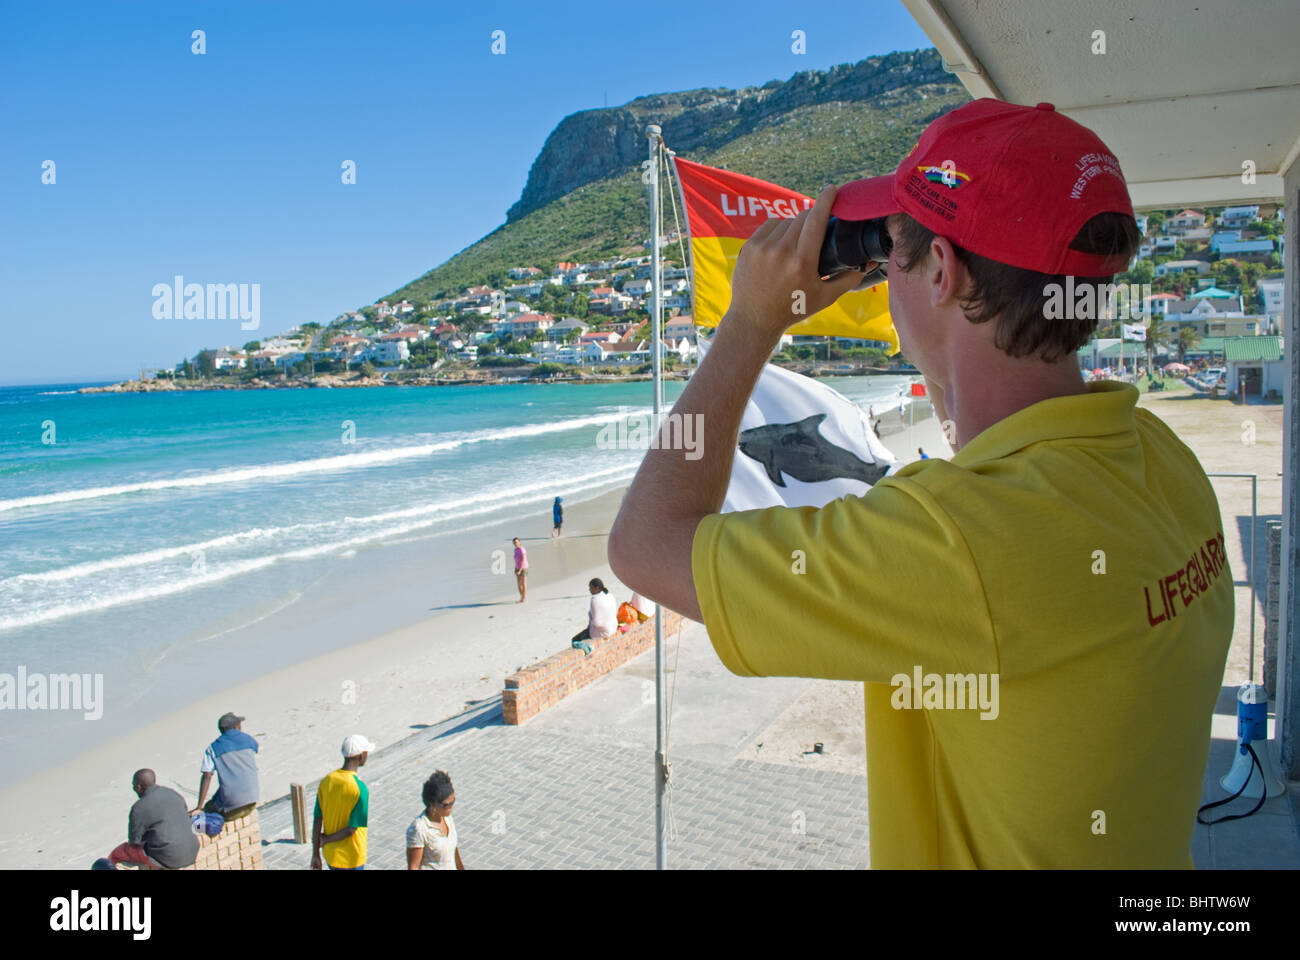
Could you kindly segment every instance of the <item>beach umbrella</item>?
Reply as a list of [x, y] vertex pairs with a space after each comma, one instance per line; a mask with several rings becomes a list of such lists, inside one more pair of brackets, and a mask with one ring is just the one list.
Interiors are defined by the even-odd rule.
[[1168, 374], [1185, 374], [1190, 372], [1190, 367], [1185, 364], [1177, 362], [1172, 362], [1165, 365], [1163, 369]]

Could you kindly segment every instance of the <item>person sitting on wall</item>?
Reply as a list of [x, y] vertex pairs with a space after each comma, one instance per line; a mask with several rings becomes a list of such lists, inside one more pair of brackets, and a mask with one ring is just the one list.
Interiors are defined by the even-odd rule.
[[132, 864], [144, 869], [179, 869], [193, 865], [200, 848], [199, 840], [193, 829], [184, 798], [174, 790], [157, 785], [155, 771], [145, 768], [136, 771], [132, 779], [132, 789], [139, 798], [131, 807], [128, 822], [128, 840], [111, 851], [108, 858], [115, 868], [120, 863]]
[[609, 594], [608, 590], [599, 578], [594, 578], [588, 583], [591, 596], [588, 627], [573, 637], [571, 642], [574, 649], [583, 649], [585, 654], [590, 655], [592, 650], [589, 640], [613, 636], [618, 629], [617, 608], [614, 600]]

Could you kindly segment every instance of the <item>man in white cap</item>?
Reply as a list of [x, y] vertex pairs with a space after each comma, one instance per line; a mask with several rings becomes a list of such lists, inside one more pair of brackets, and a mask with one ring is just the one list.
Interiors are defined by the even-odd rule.
[[322, 857], [332, 870], [364, 870], [367, 851], [368, 787], [355, 773], [365, 763], [374, 744], [363, 735], [355, 734], [347, 737], [342, 744], [343, 766], [323, 778], [318, 787], [313, 824], [313, 851], [311, 870], [322, 870]]

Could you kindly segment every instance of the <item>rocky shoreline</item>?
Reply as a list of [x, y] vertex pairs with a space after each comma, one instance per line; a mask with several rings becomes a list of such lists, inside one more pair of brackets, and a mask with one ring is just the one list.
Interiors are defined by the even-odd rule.
[[[529, 368], [521, 368], [515, 376], [490, 375], [455, 378], [441, 378], [414, 376], [395, 378], [364, 377], [356, 374], [345, 376], [322, 374], [312, 378], [278, 376], [245, 380], [214, 379], [194, 381], [168, 378], [125, 381], [109, 385], [79, 388], [78, 393], [137, 393], [238, 390], [359, 388], [365, 387], [493, 385], [526, 382], [542, 384], [586, 384], [620, 382], [647, 382], [652, 379], [650, 373], [617, 375], [582, 374], [568, 377], [529, 378], [522, 373]], [[881, 374], [906, 374], [911, 371], [871, 368], [857, 368], [850, 370], [800, 365], [787, 368], [811, 377], [854, 376]], [[688, 377], [683, 371], [664, 371], [663, 380], [683, 380]]]

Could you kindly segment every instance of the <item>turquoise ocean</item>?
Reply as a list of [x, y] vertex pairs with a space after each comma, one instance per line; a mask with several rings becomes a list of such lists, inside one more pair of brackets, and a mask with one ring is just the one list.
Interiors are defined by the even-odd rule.
[[[121, 733], [193, 698], [248, 680], [249, 661], [270, 670], [402, 625], [378, 613], [326, 638], [318, 628], [224, 658], [226, 640], [259, 620], [290, 611], [311, 585], [327, 579], [342, 609], [354, 589], [357, 603], [382, 595], [391, 576], [366, 562], [387, 547], [406, 544], [406, 556], [432, 557], [422, 611], [469, 600], [459, 568], [487, 560], [460, 556], [467, 532], [512, 520], [539, 535], [549, 531], [551, 500], [560, 495], [568, 508], [629, 483], [642, 452], [597, 447], [600, 428], [621, 418], [650, 412], [650, 384], [636, 383], [181, 392], [142, 394], [80, 394], [74, 385], [0, 387], [0, 671], [101, 673], [108, 706], [93, 740]], [[20, 712], [0, 716], [0, 744], [12, 762], [0, 786], [89, 746], [80, 715]], [[828, 383], [865, 408], [896, 408], [902, 376], [836, 378]], [[669, 405], [684, 385], [670, 381], [664, 388]]]

